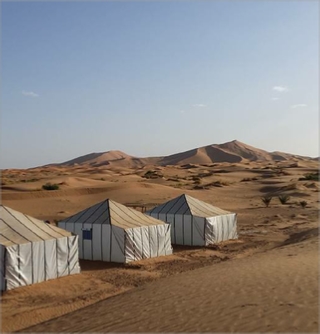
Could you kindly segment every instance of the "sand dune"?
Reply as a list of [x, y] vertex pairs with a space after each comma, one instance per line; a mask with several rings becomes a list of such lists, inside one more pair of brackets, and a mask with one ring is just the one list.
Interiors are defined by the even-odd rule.
[[126, 158], [130, 158], [132, 156], [127, 155], [127, 154], [117, 150], [113, 150], [113, 151], [104, 152], [100, 153], [92, 153], [70, 160], [56, 165], [77, 165], [82, 164], [84, 163], [93, 165], [97, 165], [108, 162], [108, 161], [121, 160]]
[[111, 151], [99, 153], [91, 153], [65, 162], [60, 164], [52, 164], [47, 166], [75, 166], [79, 165], [96, 166], [121, 166], [131, 168], [137, 168], [149, 165], [170, 165], [193, 164], [202, 164], [227, 162], [232, 163], [237, 163], [243, 161], [284, 161], [288, 160], [292, 161], [305, 160], [303, 159], [311, 160], [311, 158], [303, 157], [280, 152], [268, 152], [243, 143], [234, 139], [233, 141], [221, 144], [214, 144], [162, 157], [152, 157], [142, 158], [134, 157], [120, 151]]

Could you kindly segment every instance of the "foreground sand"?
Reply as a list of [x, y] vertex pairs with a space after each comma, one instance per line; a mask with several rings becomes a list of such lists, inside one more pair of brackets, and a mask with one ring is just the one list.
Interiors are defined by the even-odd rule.
[[101, 302], [53, 320], [25, 330], [29, 332], [162, 332], [318, 332], [318, 242], [317, 233], [308, 233], [314, 237], [306, 241], [281, 247], [271, 251], [251, 257], [226, 262], [167, 278]]
[[[307, 173], [314, 172], [318, 169], [317, 162], [303, 162], [293, 167], [291, 163], [254, 162], [237, 164], [221, 164], [134, 168], [105, 166], [94, 168], [88, 166], [54, 167], [4, 171], [2, 177], [3, 188], [2, 197], [3, 204], [40, 219], [48, 219], [53, 223], [108, 197], [124, 204], [141, 205], [149, 207], [185, 193], [227, 210], [238, 212], [239, 240], [207, 248], [192, 248], [174, 247], [174, 255], [132, 263], [126, 266], [99, 262], [81, 261], [81, 274], [50, 281], [6, 292], [1, 299], [2, 327], [3, 332], [22, 331], [151, 331], [211, 331], [226, 332], [235, 331], [304, 332], [317, 331], [318, 299], [318, 251], [317, 247], [319, 195], [319, 181], [298, 180]], [[59, 183], [60, 191], [41, 191], [41, 186], [47, 182]], [[264, 207], [260, 196], [271, 195], [275, 196], [269, 208]], [[291, 195], [288, 204], [282, 205], [276, 197], [280, 194]], [[149, 179], [144, 176], [151, 170], [156, 178]], [[299, 203], [305, 199], [307, 207], [303, 209]]]

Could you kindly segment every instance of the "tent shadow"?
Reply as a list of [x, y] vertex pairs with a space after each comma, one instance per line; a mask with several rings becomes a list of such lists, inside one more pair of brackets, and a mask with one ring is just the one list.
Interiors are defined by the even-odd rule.
[[109, 269], [116, 268], [122, 268], [126, 267], [126, 265], [122, 263], [117, 263], [101, 261], [81, 260], [79, 260], [81, 269], [81, 271], [92, 271]]

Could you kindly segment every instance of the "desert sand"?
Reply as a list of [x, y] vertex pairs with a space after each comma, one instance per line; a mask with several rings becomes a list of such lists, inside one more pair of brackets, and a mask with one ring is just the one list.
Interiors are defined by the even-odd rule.
[[[24, 170], [2, 170], [2, 204], [40, 219], [49, 220], [52, 224], [106, 198], [138, 208], [154, 206], [184, 193], [238, 214], [239, 239], [204, 248], [174, 246], [173, 255], [121, 265], [101, 262], [81, 261], [82, 273], [5, 292], [1, 299], [2, 331], [43, 332], [108, 332], [178, 332], [318, 332], [318, 229], [319, 181], [305, 177], [318, 171], [318, 161], [277, 152], [269, 153], [235, 141], [234, 142], [197, 149], [167, 157], [153, 158], [135, 158], [118, 151], [93, 154], [61, 164], [55, 164]], [[49, 182], [59, 184], [59, 190], [43, 190], [41, 186]], [[261, 196], [273, 196], [269, 207], [264, 207]], [[278, 195], [291, 196], [286, 205], [279, 202]], [[301, 201], [306, 201], [306, 207], [302, 207]]]

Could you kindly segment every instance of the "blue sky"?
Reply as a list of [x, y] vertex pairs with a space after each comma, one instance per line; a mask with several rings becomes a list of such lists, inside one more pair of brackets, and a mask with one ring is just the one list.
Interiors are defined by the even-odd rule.
[[276, 150], [308, 156], [318, 156], [319, 26], [319, 5], [317, 1], [269, 1], [229, 1], [99, 2], [2, 2], [1, 105], [1, 168], [24, 168], [68, 160], [89, 153], [117, 149], [139, 157], [166, 155], [210, 144], [226, 142], [235, 139], [268, 151]]

